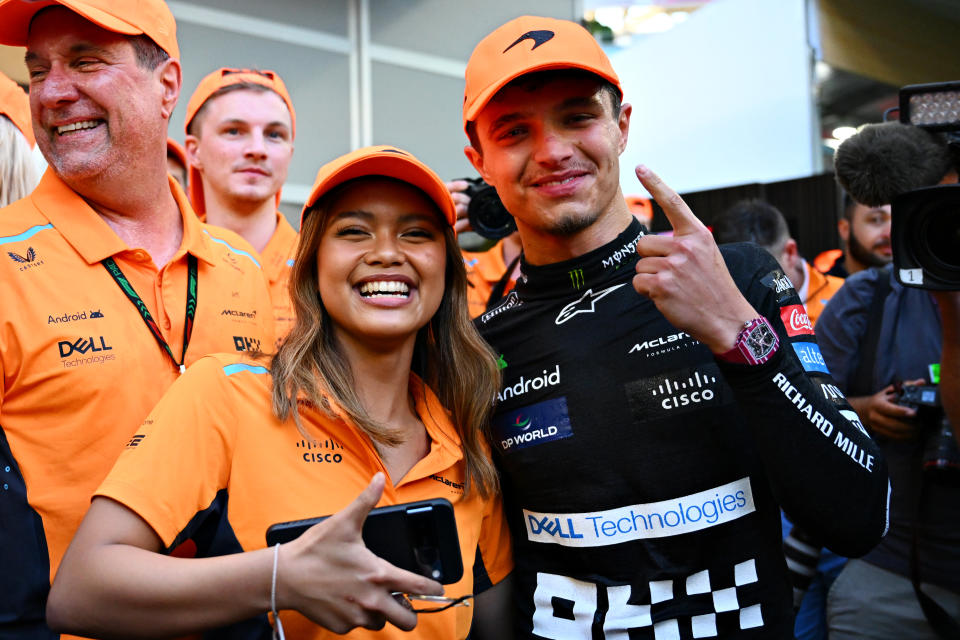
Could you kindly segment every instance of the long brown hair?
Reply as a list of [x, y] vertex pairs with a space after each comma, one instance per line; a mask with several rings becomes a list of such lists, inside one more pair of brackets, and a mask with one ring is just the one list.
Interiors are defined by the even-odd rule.
[[[466, 469], [465, 494], [475, 489], [485, 498], [499, 489], [497, 475], [484, 444], [499, 382], [499, 372], [493, 352], [479, 335], [469, 317], [466, 295], [467, 278], [453, 229], [443, 222], [446, 262], [444, 294], [438, 309], [427, 325], [418, 330], [411, 367], [434, 392], [450, 413], [461, 439]], [[401, 442], [390, 429], [372, 419], [360, 401], [348, 362], [334, 336], [331, 319], [319, 296], [316, 257], [321, 238], [329, 222], [328, 206], [347, 188], [369, 178], [394, 180], [380, 176], [369, 176], [348, 181], [327, 193], [305, 214], [294, 265], [291, 272], [290, 293], [297, 319], [271, 363], [273, 412], [283, 421], [292, 415], [300, 431], [306, 435], [297, 410], [298, 396], [329, 413], [331, 408], [324, 396], [329, 396], [349, 417], [357, 427], [376, 442], [390, 446]]]

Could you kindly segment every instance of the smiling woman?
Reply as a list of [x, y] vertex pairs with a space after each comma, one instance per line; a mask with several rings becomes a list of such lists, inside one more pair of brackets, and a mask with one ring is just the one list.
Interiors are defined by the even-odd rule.
[[[94, 636], [110, 634], [164, 637], [215, 629], [226, 637], [269, 636], [271, 599], [283, 613], [278, 616], [292, 638], [323, 638], [352, 630], [350, 637], [366, 637], [392, 623], [375, 637], [396, 637], [415, 626], [414, 638], [502, 637], [510, 632], [508, 575], [513, 565], [495, 475], [482, 434], [491, 413], [498, 375], [494, 357], [469, 320], [466, 304], [466, 277], [453, 232], [454, 206], [442, 180], [410, 154], [392, 147], [371, 147], [343, 156], [322, 168], [304, 210], [300, 242], [290, 281], [297, 322], [272, 361], [241, 356], [210, 356], [189, 369], [160, 402], [100, 488], [55, 580], [48, 606], [49, 623], [57, 629]], [[464, 577], [446, 588], [445, 596], [462, 600], [476, 594], [476, 607], [430, 607], [431, 612], [394, 597], [396, 593], [438, 596], [442, 588], [434, 581], [399, 569], [374, 556], [363, 544], [360, 530], [371, 507], [442, 497], [454, 504]], [[270, 524], [333, 514], [297, 539], [265, 550], [264, 535]], [[167, 557], [189, 539], [199, 558]]]

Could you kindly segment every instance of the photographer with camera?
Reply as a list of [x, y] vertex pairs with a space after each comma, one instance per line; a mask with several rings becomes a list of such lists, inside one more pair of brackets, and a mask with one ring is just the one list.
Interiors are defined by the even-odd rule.
[[505, 208], [493, 188], [479, 178], [461, 178], [445, 183], [455, 203], [457, 214], [456, 229], [458, 233], [473, 232], [484, 241], [483, 245], [475, 248], [461, 248], [468, 279], [468, 304], [470, 317], [475, 318], [499, 303], [513, 288], [520, 273], [521, 241], [513, 218]]
[[[960, 629], [955, 621], [960, 617], [960, 488], [941, 452], [924, 452], [929, 448], [942, 448], [943, 421], [931, 405], [936, 393], [937, 366], [941, 356], [940, 317], [935, 299], [928, 291], [904, 286], [894, 278], [893, 267], [869, 269], [851, 276], [829, 302], [817, 324], [816, 333], [825, 360], [837, 384], [873, 434], [888, 460], [892, 489], [889, 533], [871, 553], [848, 563], [828, 593], [827, 616], [831, 639], [858, 638], [957, 638]], [[834, 159], [838, 181], [857, 201], [873, 208], [888, 204], [898, 195], [938, 183], [956, 181], [948, 146], [941, 136], [901, 122], [867, 126], [840, 146]]]

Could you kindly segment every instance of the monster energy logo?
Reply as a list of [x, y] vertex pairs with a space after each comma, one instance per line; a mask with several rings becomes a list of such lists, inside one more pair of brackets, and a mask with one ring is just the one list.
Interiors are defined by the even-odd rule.
[[576, 290], [580, 290], [584, 285], [584, 275], [582, 269], [575, 269], [567, 272], [571, 280], [572, 287]]

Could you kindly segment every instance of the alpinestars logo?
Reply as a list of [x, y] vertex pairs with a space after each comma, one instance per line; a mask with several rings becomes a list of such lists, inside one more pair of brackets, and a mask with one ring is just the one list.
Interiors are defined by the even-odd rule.
[[595, 293], [590, 288], [577, 300], [563, 307], [555, 320], [555, 325], [560, 325], [566, 322], [575, 316], [582, 313], [593, 313], [597, 302], [619, 288], [625, 286], [626, 283], [621, 283]]
[[26, 252], [26, 256], [10, 251], [6, 252], [13, 261], [22, 265], [19, 269], [21, 272], [31, 268], [39, 266], [43, 264], [43, 260], [38, 260], [36, 252], [33, 247], [29, 247]]
[[505, 53], [515, 46], [528, 39], [535, 42], [530, 51], [534, 50], [554, 37], [555, 33], [549, 30], [533, 30], [527, 32], [521, 36], [504, 50], [502, 53]]

